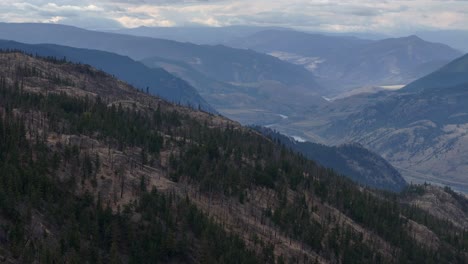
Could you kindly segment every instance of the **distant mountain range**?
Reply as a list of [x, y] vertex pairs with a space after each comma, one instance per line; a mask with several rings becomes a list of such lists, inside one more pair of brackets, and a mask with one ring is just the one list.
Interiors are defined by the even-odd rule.
[[[286, 62], [272, 56], [250, 50], [236, 49], [220, 45], [214, 46], [183, 43], [167, 40], [85, 30], [69, 26], [49, 24], [8, 24], [2, 23], [0, 27], [0, 38], [8, 39], [28, 43], [48, 43], [107, 51], [130, 57], [135, 60], [144, 60], [145, 64], [151, 67], [162, 68], [186, 80], [200, 92], [205, 94], [210, 91], [206, 99], [210, 105], [215, 105], [221, 113], [244, 123], [258, 123], [262, 121], [277, 120], [282, 115], [290, 115], [308, 107], [314, 106], [326, 102], [318, 95], [322, 92], [313, 75], [303, 67]], [[191, 78], [187, 78], [189, 74], [183, 73], [178, 69], [182, 66], [185, 72], [190, 72]], [[197, 76], [195, 81], [193, 76]]]
[[337, 36], [330, 36], [282, 30], [269, 30], [256, 33], [250, 36], [238, 39], [230, 43], [231, 46], [255, 50], [273, 55], [287, 61], [301, 65], [308, 69], [318, 77], [318, 81], [330, 92], [338, 93], [347, 90], [372, 85], [391, 85], [406, 84], [435, 70], [457, 57], [461, 56], [460, 52], [444, 44], [433, 43], [425, 41], [416, 36], [378, 40], [364, 40], [353, 37]]
[[345, 144], [338, 146], [329, 146], [308, 142], [301, 142], [272, 130], [264, 127], [255, 127], [254, 129], [271, 138], [283, 145], [305, 156], [310, 159], [315, 161], [328, 168], [330, 168], [343, 175], [362, 185], [374, 188], [387, 190], [395, 192], [400, 192], [407, 186], [406, 182], [398, 171], [384, 159], [378, 155], [366, 149], [362, 146], [358, 144]]
[[91, 31], [69, 26], [50, 24], [12, 24], [0, 23], [0, 38], [34, 44], [50, 43], [80, 48], [86, 48], [111, 52], [131, 57], [136, 60], [141, 60], [157, 56], [163, 58], [187, 63], [199, 71], [210, 76], [215, 76], [221, 80], [232, 82], [256, 82], [264, 80], [272, 80], [282, 82], [286, 84], [302, 84], [313, 88], [317, 88], [313, 77], [300, 67], [282, 61], [273, 57], [264, 54], [221, 46], [197, 45], [189, 43], [182, 43], [168, 40]]
[[49, 44], [39, 44], [37, 45], [25, 44], [12, 41], [4, 41], [0, 40], [0, 49], [5, 50], [9, 49], [14, 50], [20, 50], [35, 55], [56, 57], [60, 59], [65, 58], [71, 62], [87, 64], [112, 74], [134, 86], [145, 91], [148, 87], [148, 92], [173, 102], [198, 108], [211, 112], [216, 112], [198, 93], [196, 90], [185, 81], [169, 73], [161, 68], [150, 68], [125, 56], [98, 50], [82, 49]]
[[229, 43], [230, 46], [246, 49], [250, 49], [265, 53], [269, 53], [278, 51], [300, 55], [307, 57], [317, 57], [326, 58], [331, 57], [338, 53], [340, 54], [347, 50], [371, 43], [372, 41], [353, 37], [339, 36], [331, 36], [320, 34], [315, 34], [289, 30], [264, 30], [245, 37], [234, 40]]
[[108, 32], [113, 33], [123, 34], [155, 38], [167, 39], [182, 42], [188, 42], [196, 44], [221, 44], [228, 43], [233, 40], [253, 34], [257, 32], [269, 29], [280, 29], [277, 27], [267, 27], [245, 26], [208, 27], [207, 26], [181, 27], [152, 27], [140, 26], [142, 27], [130, 28], [126, 28], [108, 31]]
[[[279, 30], [293, 32], [290, 34], [301, 33], [288, 28], [271, 27], [243, 26], [210, 27], [206, 26], [184, 27], [150, 27], [143, 26], [135, 28], [126, 28], [108, 31], [108, 32], [115, 33], [166, 39], [184, 42], [189, 42], [197, 44], [219, 44], [234, 43], [248, 36], [264, 31]], [[442, 43], [461, 51], [468, 52], [468, 31], [458, 30], [438, 30], [434, 31], [420, 31], [408, 33], [407, 35], [415, 35], [427, 41], [431, 42]], [[381, 40], [394, 37], [401, 37], [405, 35], [392, 35], [380, 33], [364, 32], [306, 32], [304, 34], [341, 37], [356, 37], [365, 40]], [[314, 46], [314, 43], [308, 45]]]

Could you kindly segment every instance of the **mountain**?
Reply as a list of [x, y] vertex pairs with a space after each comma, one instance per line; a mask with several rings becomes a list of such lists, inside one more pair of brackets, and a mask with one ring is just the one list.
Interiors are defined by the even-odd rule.
[[326, 58], [350, 49], [364, 45], [373, 42], [371, 41], [353, 37], [341, 36], [331, 36], [320, 34], [307, 33], [298, 31], [273, 29], [258, 32], [248, 36], [231, 41], [229, 45], [234, 47], [246, 49], [252, 49], [260, 52], [267, 53], [283, 52], [291, 54], [300, 55], [306, 57], [311, 57]]
[[72, 62], [88, 64], [114, 75], [120, 79], [125, 81], [132, 85], [148, 92], [166, 99], [170, 101], [202, 109], [211, 112], [216, 112], [198, 93], [196, 90], [184, 81], [180, 79], [160, 68], [149, 68], [142, 64], [127, 57], [107, 52], [94, 50], [72, 48], [70, 47], [47, 44], [33, 45], [20, 43], [12, 41], [4, 41], [0, 40], [0, 49], [5, 50], [20, 50], [27, 53], [47, 57], [65, 58]]
[[[224, 82], [241, 83], [254, 83], [268, 80], [277, 81], [289, 85], [301, 85], [306, 86], [311, 90], [316, 91], [318, 87], [312, 74], [297, 65], [286, 63], [272, 56], [267, 55], [248, 50], [235, 49], [220, 45], [212, 46], [199, 46], [193, 45], [187, 49], [182, 49], [178, 51], [174, 51], [174, 54], [169, 54], [162, 52], [154, 52], [155, 57], [179, 61], [186, 63], [207, 76]], [[153, 57], [149, 57], [144, 60], [151, 61]]]
[[332, 94], [338, 94], [344, 91], [365, 86], [404, 85], [428, 74], [461, 55], [459, 51], [442, 44], [427, 42], [416, 36], [378, 40], [367, 40], [342, 36], [330, 36], [290, 31], [270, 30], [257, 33], [237, 40], [229, 44], [235, 47], [247, 48], [270, 54], [289, 62], [302, 65], [316, 75], [318, 82]]
[[468, 192], [468, 183], [464, 175], [468, 172], [466, 164], [468, 149], [468, 136], [466, 132], [468, 125], [468, 115], [466, 105], [468, 105], [468, 84], [465, 80], [468, 73], [466, 65], [468, 57], [463, 56], [431, 74], [398, 91], [381, 93], [357, 95], [335, 101], [323, 108], [318, 109], [315, 115], [311, 114], [308, 118], [298, 121], [284, 122], [279, 126], [286, 129], [306, 131], [307, 135], [313, 134], [315, 138], [320, 138], [322, 143], [331, 144], [341, 144], [349, 142], [357, 142], [374, 152], [379, 154], [399, 170], [408, 182], [430, 182], [450, 186], [459, 191]]
[[128, 56], [136, 60], [141, 60], [156, 56], [163, 58], [187, 63], [201, 72], [210, 76], [215, 76], [223, 81], [236, 82], [258, 82], [264, 80], [272, 80], [282, 82], [286, 84], [303, 84], [311, 89], [316, 88], [313, 77], [300, 67], [286, 63], [271, 56], [243, 50], [230, 48], [220, 45], [214, 46], [183, 43], [167, 40], [91, 31], [69, 26], [50, 24], [14, 24], [0, 23], [0, 38], [34, 44], [49, 43], [81, 48], [86, 48], [106, 51]]
[[305, 141], [298, 141], [267, 128], [257, 127], [255, 129], [297, 152], [312, 160], [313, 160], [328, 168], [332, 168], [336, 172], [348, 177], [358, 183], [368, 187], [387, 190], [395, 192], [400, 192], [407, 186], [406, 182], [397, 170], [384, 159], [377, 154], [369, 151], [359, 144], [345, 144], [338, 146], [328, 146]]
[[407, 85], [401, 92], [420, 92], [426, 90], [438, 88], [449, 88], [453, 86], [457, 86], [465, 84], [468, 84], [468, 54], [455, 60], [436, 71]]
[[345, 54], [340, 54], [336, 57], [327, 59], [315, 73], [322, 78], [333, 81], [337, 79], [340, 83], [344, 83], [349, 86], [357, 87], [367, 85], [395, 85], [406, 84], [431, 72], [441, 67], [450, 61], [460, 56], [460, 52], [442, 44], [426, 42], [416, 36], [409, 36], [409, 37], [386, 39], [374, 42], [360, 47]]
[[468, 183], [465, 178], [468, 168], [465, 163], [468, 148], [466, 130], [468, 123], [467, 105], [468, 85], [466, 78], [468, 71], [466, 66], [468, 59], [466, 55], [455, 60], [438, 70], [420, 79], [397, 91], [387, 91], [365, 92], [333, 100], [328, 104], [305, 113], [304, 118], [288, 119], [276, 123], [271, 127], [288, 135], [299, 135], [304, 139], [324, 144], [335, 145], [357, 142], [366, 148], [380, 155], [398, 169], [407, 182], [429, 182], [450, 186], [458, 191], [468, 192]]
[[[156, 57], [141, 61], [149, 67], [163, 68], [175, 75], [185, 80], [199, 91], [200, 95], [207, 100], [207, 102], [224, 115], [245, 124], [268, 124], [301, 113], [304, 109], [313, 108], [319, 105], [328, 103], [314, 90], [296, 83], [292, 80], [289, 84], [282, 82], [267, 80], [252, 83], [230, 82], [221, 78], [221, 75], [211, 74], [207, 75], [199, 71], [191, 65], [183, 62]], [[287, 76], [288, 68], [280, 71]]]
[[[160, 263], [283, 263], [287, 262], [394, 263], [466, 263], [466, 224], [452, 217], [466, 217], [466, 199], [450, 190], [437, 190], [437, 196], [431, 195], [433, 189], [422, 186], [411, 186], [401, 194], [392, 194], [364, 188], [275, 143], [257, 132], [222, 117], [173, 104], [140, 91], [110, 75], [86, 65], [73, 64], [60, 59], [32, 57], [17, 52], [0, 54], [0, 198], [0, 260], [9, 263]], [[418, 205], [431, 198], [430, 211]], [[446, 197], [449, 204], [436, 203]]]

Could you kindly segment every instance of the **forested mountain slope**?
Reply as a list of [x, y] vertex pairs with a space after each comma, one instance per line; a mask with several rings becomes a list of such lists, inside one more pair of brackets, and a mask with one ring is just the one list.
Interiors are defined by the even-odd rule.
[[[468, 235], [465, 226], [444, 215], [447, 219], [409, 204], [416, 199], [425, 199], [419, 188], [413, 187], [398, 196], [362, 188], [307, 159], [280, 146], [256, 132], [221, 117], [177, 106], [141, 92], [107, 74], [85, 65], [76, 65], [60, 60], [36, 58], [17, 53], [1, 53], [0, 58], [0, 210], [0, 256], [3, 262], [18, 263], [38, 262], [73, 263], [154, 263], [158, 262], [209, 263], [344, 263], [466, 263]], [[466, 214], [464, 197], [458, 197], [451, 204]]]
[[377, 154], [366, 149], [361, 145], [356, 143], [352, 144], [344, 144], [337, 146], [330, 146], [309, 142], [300, 142], [270, 129], [262, 127], [255, 127], [256, 130], [275, 140], [310, 159], [315, 161], [328, 168], [334, 169], [338, 173], [347, 176], [357, 183], [374, 188], [397, 192], [402, 191], [407, 185], [406, 181], [396, 169], [384, 159]]

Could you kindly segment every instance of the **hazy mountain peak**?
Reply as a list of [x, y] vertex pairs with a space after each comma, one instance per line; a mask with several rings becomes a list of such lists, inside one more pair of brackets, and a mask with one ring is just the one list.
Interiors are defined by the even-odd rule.
[[416, 35], [411, 35], [406, 37], [400, 38], [403, 39], [411, 41], [425, 41]]

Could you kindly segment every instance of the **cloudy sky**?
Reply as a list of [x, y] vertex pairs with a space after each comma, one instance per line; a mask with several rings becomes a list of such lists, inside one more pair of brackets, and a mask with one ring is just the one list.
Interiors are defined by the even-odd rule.
[[212, 26], [245, 25], [280, 26], [306, 30], [314, 30], [338, 32], [379, 32], [384, 33], [407, 32], [422, 30], [443, 29], [459, 29], [468, 30], [468, 0], [408, 0], [404, 1], [356, 0], [243, 0], [236, 1], [216, 0], [103, 0], [99, 1], [87, 0], [1, 0], [0, 5], [0, 22], [44, 22], [66, 24], [93, 29], [110, 29], [122, 27], [155, 26], [184, 26], [201, 25]]

